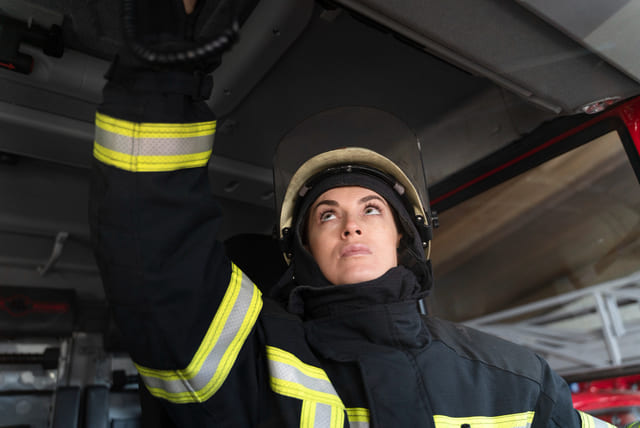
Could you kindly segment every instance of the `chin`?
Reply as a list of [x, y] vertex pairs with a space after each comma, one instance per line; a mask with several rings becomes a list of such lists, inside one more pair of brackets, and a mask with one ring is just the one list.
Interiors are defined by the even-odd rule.
[[381, 272], [379, 268], [371, 269], [363, 268], [365, 269], [353, 269], [343, 275], [341, 275], [337, 283], [338, 285], [347, 284], [353, 284], [357, 283], [364, 282], [376, 279], [383, 275], [387, 271]]

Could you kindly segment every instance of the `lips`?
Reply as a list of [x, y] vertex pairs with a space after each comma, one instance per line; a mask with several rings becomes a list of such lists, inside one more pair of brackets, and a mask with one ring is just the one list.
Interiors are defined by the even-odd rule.
[[368, 246], [363, 244], [352, 244], [343, 248], [340, 254], [340, 257], [348, 257], [362, 255], [367, 255], [372, 254]]

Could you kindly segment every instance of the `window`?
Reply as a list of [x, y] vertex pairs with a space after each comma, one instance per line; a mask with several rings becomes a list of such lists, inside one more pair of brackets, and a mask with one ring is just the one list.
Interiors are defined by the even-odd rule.
[[611, 131], [601, 137], [541, 164], [461, 203], [440, 214], [440, 228], [436, 230], [432, 255], [436, 284], [430, 308], [435, 315], [454, 320], [464, 320], [619, 278], [640, 270], [640, 187], [617, 131]]

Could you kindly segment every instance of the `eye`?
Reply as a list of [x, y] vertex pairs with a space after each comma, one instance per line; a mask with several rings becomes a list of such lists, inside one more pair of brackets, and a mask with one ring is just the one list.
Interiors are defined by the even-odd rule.
[[367, 215], [377, 215], [381, 214], [380, 208], [375, 205], [369, 205], [365, 207], [364, 214]]
[[320, 214], [320, 220], [321, 222], [325, 222], [333, 219], [336, 218], [336, 217], [333, 211], [325, 211]]

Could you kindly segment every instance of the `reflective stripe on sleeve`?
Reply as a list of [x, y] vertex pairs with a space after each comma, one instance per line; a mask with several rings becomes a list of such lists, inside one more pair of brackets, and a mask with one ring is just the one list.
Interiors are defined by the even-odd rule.
[[256, 321], [262, 306], [261, 292], [242, 271], [233, 263], [230, 282], [219, 308], [212, 321], [199, 347], [188, 366], [181, 370], [156, 370], [135, 364], [143, 381], [152, 395], [176, 403], [190, 403], [206, 401], [218, 390], [227, 377], [240, 351]]
[[370, 413], [368, 409], [364, 408], [346, 408], [347, 417], [349, 422], [349, 426], [353, 428], [369, 428], [370, 424]]
[[580, 415], [582, 428], [616, 428], [615, 425], [610, 424], [581, 411], [577, 411]]
[[528, 412], [496, 416], [491, 417], [483, 416], [461, 417], [451, 417], [440, 415], [434, 415], [435, 428], [459, 428], [463, 425], [467, 424], [475, 428], [530, 428], [535, 414], [532, 410]]
[[302, 406], [300, 428], [340, 428], [344, 426], [345, 408], [324, 370], [307, 364], [298, 359], [295, 355], [276, 347], [266, 346], [267, 357], [271, 380], [271, 386], [274, 392], [286, 396], [302, 400]]
[[181, 169], [205, 166], [211, 154], [216, 126], [216, 121], [179, 124], [153, 123], [136, 123], [110, 117], [96, 112], [95, 125], [94, 157], [103, 163], [132, 172], [149, 172], [172, 171]]

